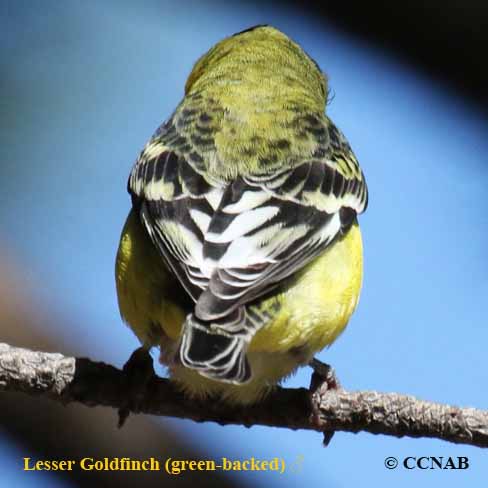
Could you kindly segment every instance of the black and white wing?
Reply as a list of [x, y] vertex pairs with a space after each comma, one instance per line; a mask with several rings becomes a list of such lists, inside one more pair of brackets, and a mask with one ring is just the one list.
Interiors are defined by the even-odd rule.
[[328, 147], [314, 157], [272, 174], [258, 174], [238, 177], [232, 181], [211, 181], [202, 167], [202, 156], [180, 141], [180, 146], [163, 134], [148, 144], [135, 166], [129, 180], [129, 189], [140, 210], [142, 221], [153, 242], [195, 303], [195, 310], [185, 324], [180, 347], [180, 358], [183, 364], [217, 380], [239, 383], [249, 380], [251, 373], [245, 354], [247, 345], [263, 323], [247, 315], [245, 306], [303, 267], [327, 248], [337, 236], [348, 230], [356, 215], [364, 210], [367, 204], [367, 190], [365, 180], [354, 155], [341, 133], [330, 122]]

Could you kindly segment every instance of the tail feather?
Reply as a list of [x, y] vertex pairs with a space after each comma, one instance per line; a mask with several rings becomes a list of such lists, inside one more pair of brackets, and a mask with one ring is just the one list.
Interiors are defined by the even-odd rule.
[[201, 321], [193, 315], [189, 315], [185, 323], [179, 353], [181, 362], [184, 366], [197, 371], [202, 375], [220, 381], [239, 384], [248, 382], [251, 378], [251, 369], [246, 356], [246, 352], [250, 337], [242, 334], [233, 335], [225, 332], [219, 324]]

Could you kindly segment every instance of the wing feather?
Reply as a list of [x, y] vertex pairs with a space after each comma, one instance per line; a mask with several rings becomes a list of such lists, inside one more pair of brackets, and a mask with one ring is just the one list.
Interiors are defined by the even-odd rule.
[[[147, 145], [133, 169], [128, 184], [134, 203], [140, 207], [141, 220], [156, 247], [195, 303], [194, 317], [190, 320], [193, 328], [182, 337], [182, 360], [212, 377], [226, 377], [232, 371], [241, 379], [250, 373], [242, 351], [257, 329], [267, 321], [254, 313], [247, 317], [246, 305], [266, 293], [303, 267], [327, 248], [338, 236], [349, 228], [357, 214], [365, 210], [367, 203], [367, 186], [356, 159], [343, 135], [330, 121], [327, 125], [330, 134], [324, 146], [317, 149], [315, 155], [273, 173], [245, 175], [230, 181], [216, 181], [209, 178], [204, 166], [205, 158], [178, 136], [175, 128], [168, 122]], [[202, 329], [226, 337], [216, 357], [211, 357], [211, 346], [199, 350], [189, 337], [201, 337]], [[232, 358], [234, 363], [219, 364], [223, 357]], [[206, 364], [205, 369], [196, 358], [200, 354]]]

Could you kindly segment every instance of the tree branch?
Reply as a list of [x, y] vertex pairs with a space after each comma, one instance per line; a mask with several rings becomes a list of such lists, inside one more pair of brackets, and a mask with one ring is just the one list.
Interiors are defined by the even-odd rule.
[[[413, 397], [394, 393], [362, 392], [349, 392], [341, 388], [329, 389], [325, 381], [314, 386], [313, 393], [303, 388], [293, 389], [277, 387], [261, 404], [250, 407], [230, 407], [218, 402], [200, 402], [184, 397], [169, 380], [153, 376], [147, 384], [145, 394], [138, 406], [137, 412], [149, 414], [191, 419], [199, 422], [211, 420], [222, 425], [237, 424], [246, 426], [259, 425], [323, 431], [330, 440], [330, 432], [339, 431], [357, 432], [362, 431], [399, 437], [432, 437], [456, 443], [461, 443], [488, 448], [488, 412], [470, 408], [461, 408], [419, 400]], [[89, 406], [102, 405], [120, 409], [127, 405], [128, 381], [124, 372], [104, 363], [91, 361], [85, 358], [66, 357], [57, 353], [37, 352], [0, 344], [0, 391], [12, 391], [45, 396], [64, 403], [79, 402]]]

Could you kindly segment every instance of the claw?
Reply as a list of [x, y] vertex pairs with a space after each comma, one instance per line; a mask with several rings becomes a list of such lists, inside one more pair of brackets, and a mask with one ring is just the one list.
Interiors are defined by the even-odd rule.
[[141, 403], [145, 395], [146, 389], [149, 382], [155, 375], [152, 358], [149, 353], [148, 349], [144, 347], [140, 347], [133, 352], [129, 359], [125, 364], [123, 368], [125, 375], [126, 386], [128, 395], [126, 400], [123, 405], [118, 409], [118, 428], [123, 427], [130, 413], [139, 411]]
[[309, 365], [313, 370], [310, 386], [310, 390], [314, 393], [319, 386], [323, 394], [327, 390], [338, 389], [340, 388], [340, 384], [335, 373], [334, 369], [329, 365], [320, 361], [314, 357], [309, 363]]
[[[309, 389], [313, 398], [318, 395], [320, 396], [326, 393], [328, 391], [340, 389], [340, 384], [337, 378], [334, 370], [330, 365], [323, 363], [314, 357], [309, 363], [313, 370]], [[334, 434], [334, 430], [323, 431], [323, 445], [328, 446]], [[324, 428], [320, 420], [320, 413], [314, 409], [311, 420], [317, 427]], [[314, 401], [311, 405], [315, 405]]]

